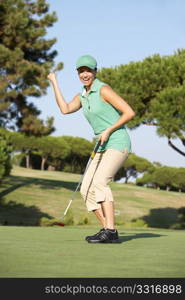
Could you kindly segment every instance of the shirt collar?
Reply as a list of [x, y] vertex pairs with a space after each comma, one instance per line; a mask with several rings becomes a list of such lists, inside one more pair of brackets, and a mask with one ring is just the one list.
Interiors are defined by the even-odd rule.
[[[99, 79], [95, 78], [92, 85], [89, 93], [94, 92], [96, 92], [98, 89], [98, 80]], [[85, 96], [86, 92], [86, 90], [84, 86], [83, 85], [82, 92], [82, 96]]]

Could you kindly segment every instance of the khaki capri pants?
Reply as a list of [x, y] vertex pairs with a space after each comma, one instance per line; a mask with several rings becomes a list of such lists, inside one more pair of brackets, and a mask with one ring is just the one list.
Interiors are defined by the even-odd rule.
[[83, 198], [87, 207], [87, 210], [90, 211], [96, 210], [101, 207], [100, 202], [107, 201], [113, 201], [113, 197], [112, 192], [108, 184], [112, 181], [115, 175], [118, 171], [123, 165], [128, 156], [128, 151], [127, 149], [122, 152], [115, 149], [108, 149], [105, 151], [96, 153], [87, 170], [85, 174], [82, 182], [80, 191]]

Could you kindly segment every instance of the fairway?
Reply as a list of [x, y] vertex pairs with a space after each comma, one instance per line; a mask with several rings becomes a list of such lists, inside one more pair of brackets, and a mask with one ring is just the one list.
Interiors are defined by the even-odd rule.
[[[127, 184], [111, 183], [112, 188], [115, 199], [116, 209], [120, 214], [116, 216], [116, 224], [121, 240], [121, 244], [89, 244], [84, 240], [85, 236], [93, 234], [99, 230], [97, 222], [93, 215], [88, 213], [78, 191], [72, 207], [74, 223], [72, 226], [58, 227], [36, 226], [42, 218], [60, 218], [81, 175], [61, 172], [43, 171], [14, 167], [10, 176], [4, 179], [0, 191], [1, 195], [0, 206], [0, 239], [1, 243], [0, 250], [0, 277], [11, 277], [36, 278], [40, 277], [77, 278], [101, 277], [124, 278], [148, 278], [185, 277], [185, 264], [184, 260], [185, 246], [185, 230], [175, 230], [171, 228], [177, 221], [177, 212], [180, 207], [184, 207], [185, 195], [181, 193], [162, 191]], [[88, 223], [83, 223], [85, 217]], [[139, 218], [142, 222], [134, 221]]]
[[120, 277], [124, 278], [128, 277], [149, 278], [154, 277], [158, 278], [175, 277], [185, 277], [185, 264], [184, 260], [185, 246], [185, 235], [184, 231], [180, 231], [161, 229], [126, 229], [121, 226], [118, 228], [121, 239], [121, 244], [89, 244], [83, 239], [86, 235], [94, 233], [99, 228], [87, 226], [43, 227], [0, 226], [0, 236], [1, 240], [0, 255], [0, 277], [14, 277], [35, 278], [42, 277], [47, 278], [51, 277], [66, 278], [112, 277], [113, 278]]

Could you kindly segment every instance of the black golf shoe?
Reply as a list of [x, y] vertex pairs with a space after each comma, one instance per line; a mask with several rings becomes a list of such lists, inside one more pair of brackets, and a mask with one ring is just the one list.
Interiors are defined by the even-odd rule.
[[91, 236], [88, 236], [84, 239], [87, 241], [91, 240], [92, 239], [96, 239], [100, 233], [104, 231], [105, 229], [106, 228], [101, 228], [103, 229], [99, 229], [101, 230], [97, 233]]
[[94, 235], [94, 237], [91, 237], [93, 238], [87, 240], [89, 244], [90, 243], [120, 243], [120, 241], [117, 230], [113, 230], [105, 229], [103, 231], [99, 232], [99, 234], [98, 235]]

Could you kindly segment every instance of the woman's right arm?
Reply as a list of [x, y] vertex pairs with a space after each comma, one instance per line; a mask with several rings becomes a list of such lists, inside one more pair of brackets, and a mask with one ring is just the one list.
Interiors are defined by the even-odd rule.
[[50, 81], [53, 87], [55, 95], [56, 101], [60, 109], [63, 114], [69, 114], [77, 111], [81, 108], [80, 95], [81, 94], [77, 94], [69, 103], [66, 103], [62, 94], [59, 88], [57, 80], [55, 73], [50, 73], [47, 77]]

